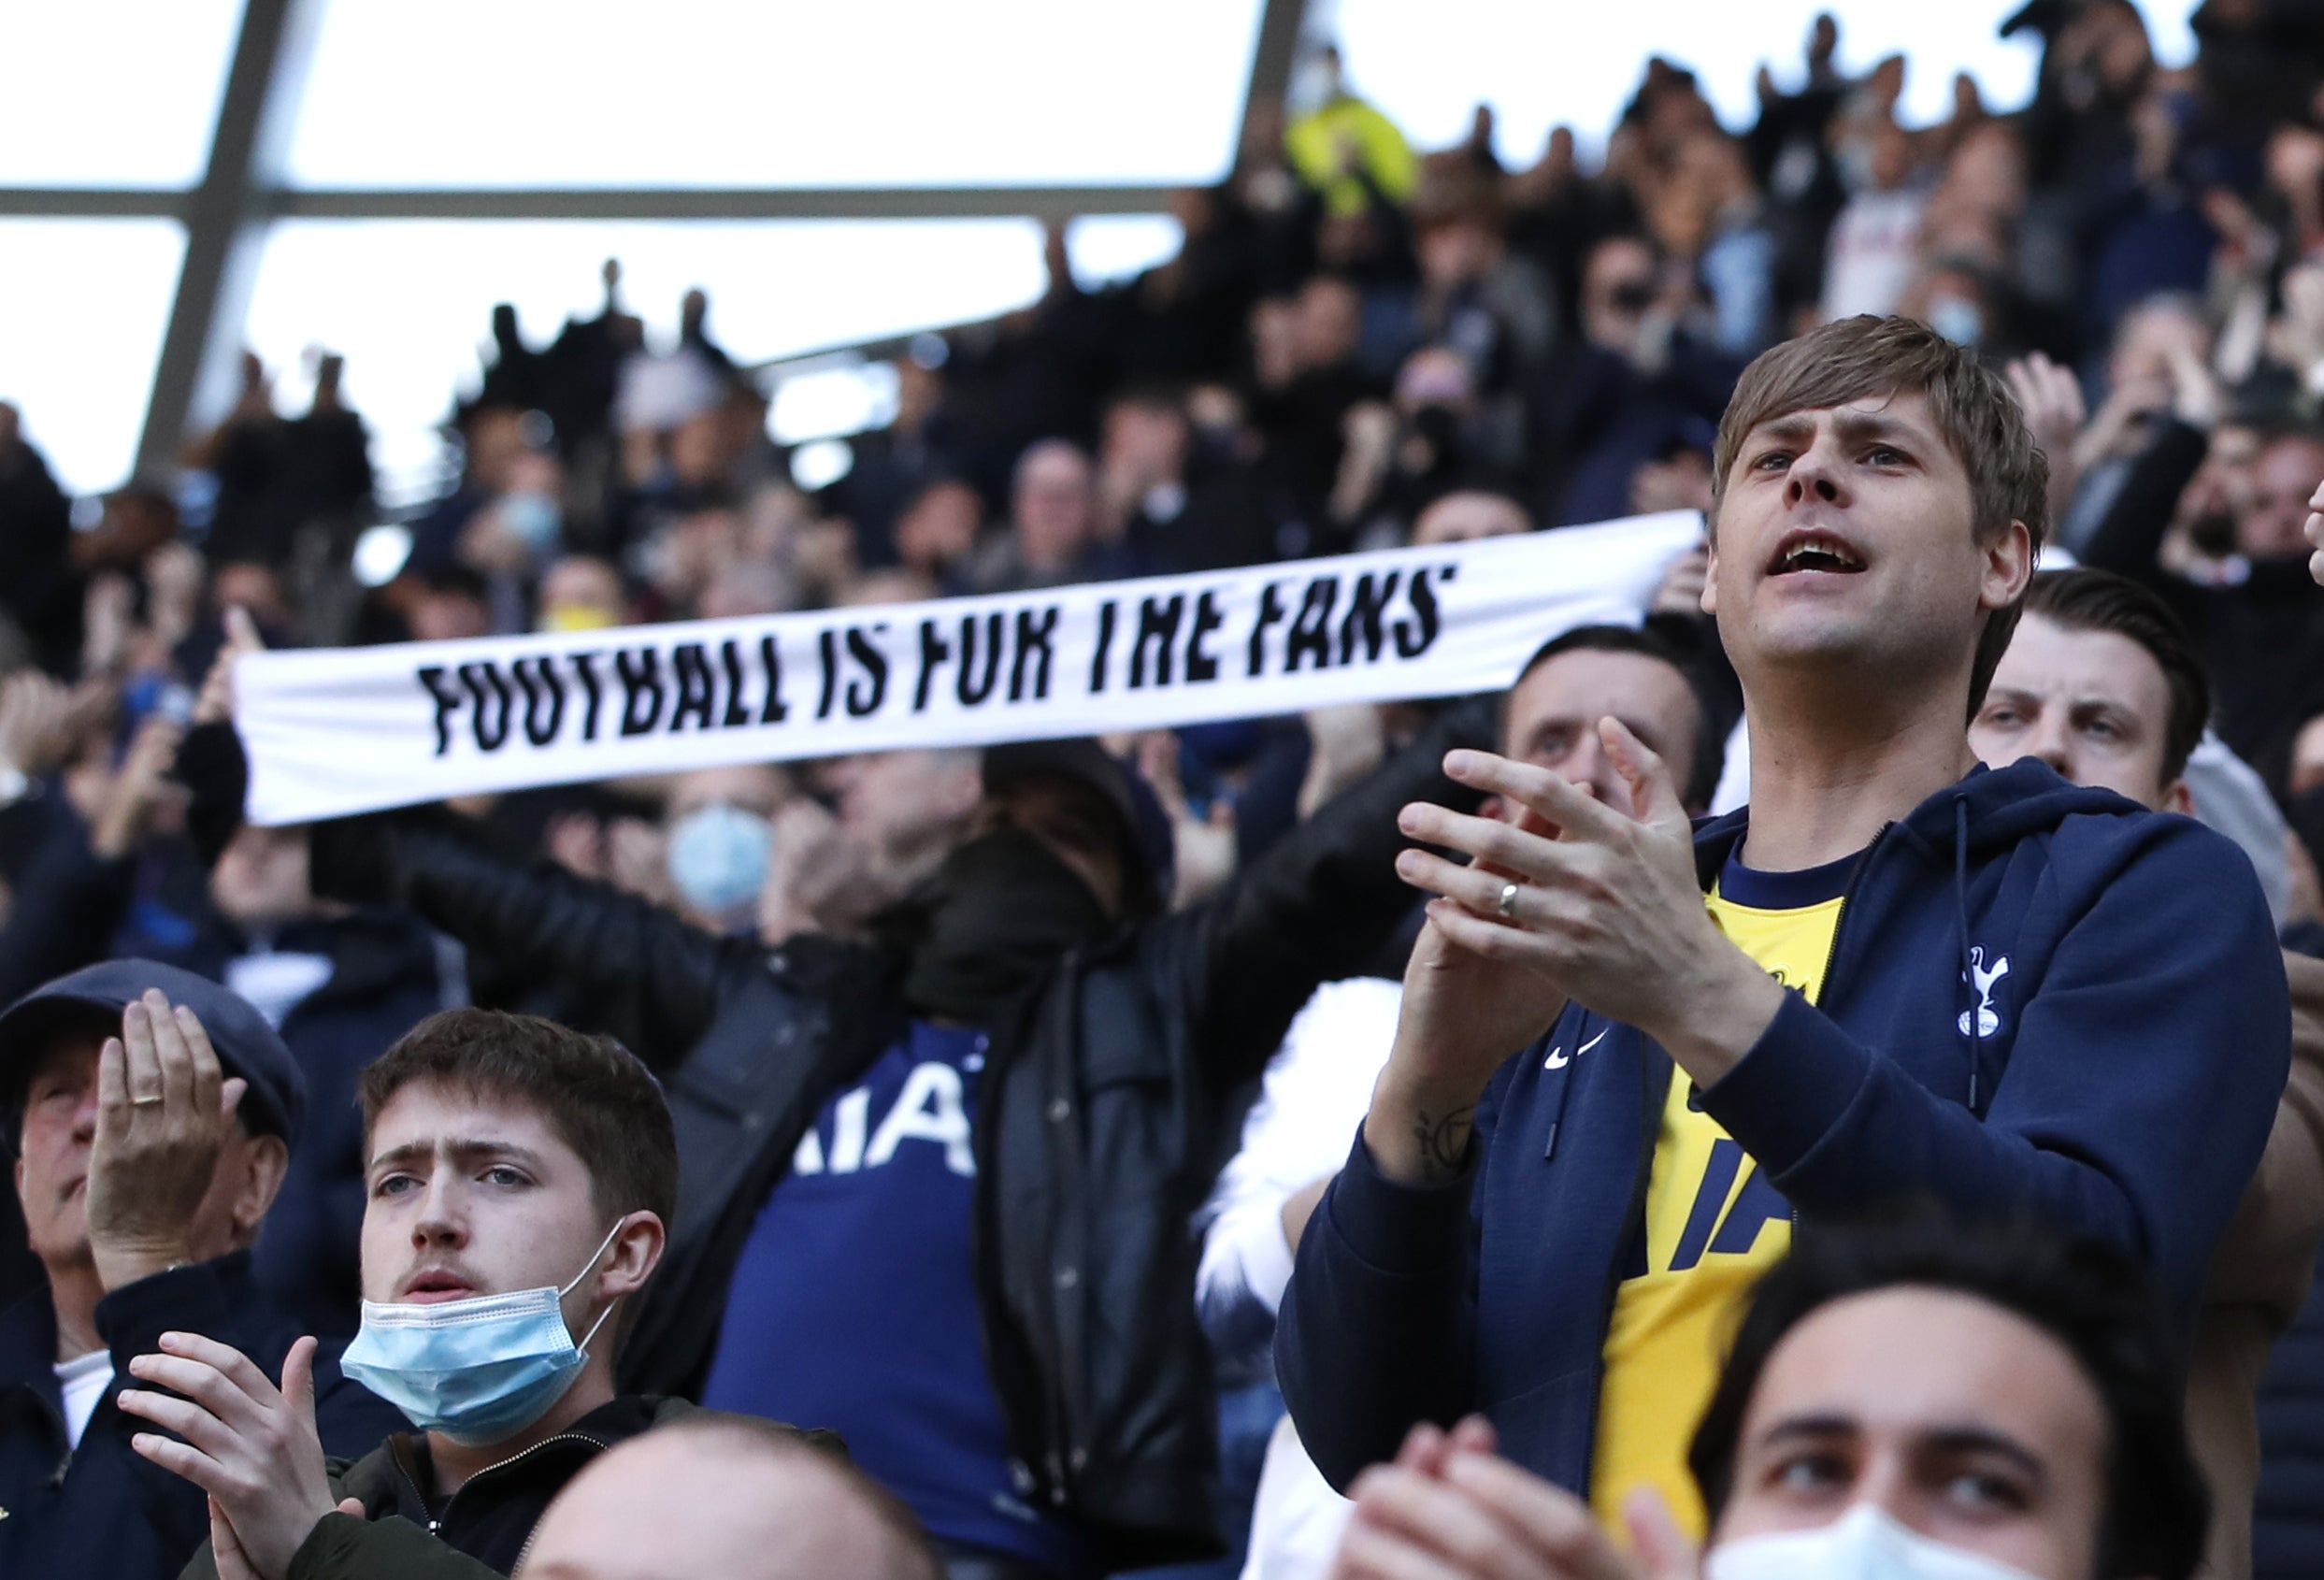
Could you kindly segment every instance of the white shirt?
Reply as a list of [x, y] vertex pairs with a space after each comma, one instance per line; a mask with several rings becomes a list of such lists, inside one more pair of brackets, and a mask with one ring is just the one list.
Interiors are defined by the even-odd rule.
[[1294, 1021], [1266, 1072], [1261, 1094], [1245, 1118], [1240, 1150], [1223, 1171], [1205, 1212], [1208, 1222], [1196, 1289], [1205, 1329], [1226, 1360], [1233, 1351], [1271, 1343], [1272, 1320], [1292, 1272], [1292, 1252], [1282, 1232], [1281, 1209], [1298, 1189], [1341, 1170], [1368, 1108], [1372, 1087], [1394, 1042], [1401, 984], [1375, 978], [1356, 978], [1320, 985]]
[[52, 1368], [61, 1388], [69, 1446], [77, 1450], [94, 1410], [115, 1375], [109, 1351], [101, 1348], [71, 1360], [54, 1364]]
[[[1293, 1271], [1292, 1248], [1284, 1238], [1280, 1213], [1289, 1196], [1342, 1167], [1393, 1042], [1401, 994], [1399, 983], [1365, 977], [1320, 985], [1296, 1018], [1266, 1072], [1261, 1095], [1245, 1119], [1240, 1151], [1223, 1172], [1205, 1213], [1211, 1214], [1198, 1281], [1198, 1299], [1206, 1332], [1224, 1359], [1266, 1360], [1278, 1309]], [[1259, 1479], [1242, 1580], [1318, 1580], [1326, 1573], [1353, 1505], [1335, 1493], [1312, 1463], [1286, 1415], [1270, 1441]]]

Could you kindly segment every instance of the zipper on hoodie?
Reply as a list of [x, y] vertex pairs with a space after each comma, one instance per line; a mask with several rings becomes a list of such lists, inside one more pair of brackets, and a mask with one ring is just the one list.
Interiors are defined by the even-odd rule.
[[[431, 1513], [426, 1527], [428, 1533], [439, 1536], [458, 1498], [477, 1482], [517, 1465], [544, 1449], [558, 1444], [581, 1443], [602, 1451], [607, 1445], [603, 1441], [582, 1433], [566, 1432], [548, 1438], [508, 1458], [489, 1466], [472, 1475], [446, 1499], [440, 1514]], [[392, 1456], [401, 1476], [423, 1510], [428, 1508], [428, 1501], [399, 1456]]]

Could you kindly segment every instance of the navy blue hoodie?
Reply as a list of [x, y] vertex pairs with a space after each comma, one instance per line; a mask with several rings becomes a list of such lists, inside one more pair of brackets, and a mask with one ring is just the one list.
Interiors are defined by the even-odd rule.
[[[1816, 1006], [1793, 993], [1746, 1056], [1700, 1097], [1704, 1108], [1758, 1163], [1797, 1217], [1841, 1216], [1882, 1200], [1929, 1195], [1970, 1213], [2022, 1213], [2134, 1249], [2175, 1306], [2191, 1314], [2214, 1248], [2259, 1158], [2287, 1077], [2290, 1030], [2287, 979], [2257, 876], [2232, 842], [2184, 818], [2149, 812], [2106, 791], [2074, 787], [2030, 758], [2002, 770], [1977, 769], [1884, 830], [1855, 868]], [[1381, 1176], [1360, 1138], [1302, 1239], [1277, 1331], [1277, 1370], [1302, 1443], [1335, 1487], [1394, 1452], [1411, 1424], [1484, 1411], [1497, 1427], [1504, 1454], [1580, 1494], [1587, 1491], [1605, 1331], [1617, 1283], [1635, 1240], [1672, 1061], [1635, 1029], [1570, 1004], [1545, 1040], [1498, 1070], [1476, 1111], [1476, 1142], [1466, 1176], [1441, 1188], [1406, 1188]], [[1706, 888], [1743, 837], [1747, 812], [1699, 827], [1695, 854]]]

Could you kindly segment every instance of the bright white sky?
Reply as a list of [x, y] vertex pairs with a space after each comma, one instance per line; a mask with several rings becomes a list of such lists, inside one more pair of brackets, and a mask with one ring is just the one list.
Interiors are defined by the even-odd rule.
[[[329, 0], [287, 161], [290, 179], [308, 185], [941, 185], [1198, 181], [1214, 178], [1230, 156], [1260, 0], [1184, 0], [1133, 7], [1115, 0]], [[303, 398], [302, 353], [320, 343], [347, 354], [349, 395], [374, 424], [376, 463], [404, 490], [428, 478], [453, 389], [473, 382], [492, 303], [514, 301], [527, 337], [544, 340], [568, 313], [595, 311], [600, 259], [623, 258], [628, 306], [667, 337], [686, 287], [710, 291], [713, 332], [746, 361], [995, 314], [1031, 300], [1042, 281], [1037, 228], [1006, 221], [687, 224], [293, 223], [274, 228], [259, 267], [246, 328], [288, 404]], [[1503, 160], [1528, 163], [1558, 122], [1596, 146], [1657, 50], [1693, 65], [1729, 124], [1747, 124], [1760, 60], [1791, 80], [1816, 0], [1657, 0], [1627, 6], [1559, 0], [1311, 0], [1309, 18], [1341, 39], [1351, 82], [1427, 148], [1457, 139], [1479, 99], [1495, 105]], [[0, 0], [0, 185], [184, 185], [198, 178], [240, 0]], [[133, 451], [182, 245], [169, 222], [0, 221], [0, 387], [68, 488], [86, 493], [121, 482]], [[1900, 48], [1911, 58], [1906, 109], [1917, 120], [1942, 113], [1955, 70], [1971, 70], [1995, 108], [2015, 108], [2030, 92], [2034, 49], [1992, 36], [2017, 0], [1830, 0], [1851, 71]], [[1129, 216], [1077, 225], [1072, 264], [1085, 282], [1139, 269], [1175, 247], [1168, 220]], [[2164, 60], [2187, 59], [2188, 0], [2142, 0]]]

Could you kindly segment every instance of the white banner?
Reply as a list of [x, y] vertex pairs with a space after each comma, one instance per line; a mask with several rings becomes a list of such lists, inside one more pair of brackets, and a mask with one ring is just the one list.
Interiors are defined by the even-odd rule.
[[1499, 690], [1542, 641], [1579, 624], [1637, 624], [1668, 562], [1696, 544], [1702, 527], [1695, 512], [1671, 512], [1518, 537], [1001, 596], [596, 631], [249, 654], [236, 666], [237, 720], [251, 763], [249, 816], [260, 826], [297, 823], [481, 792], [908, 747], [969, 746], [1287, 714], [1337, 704]]

